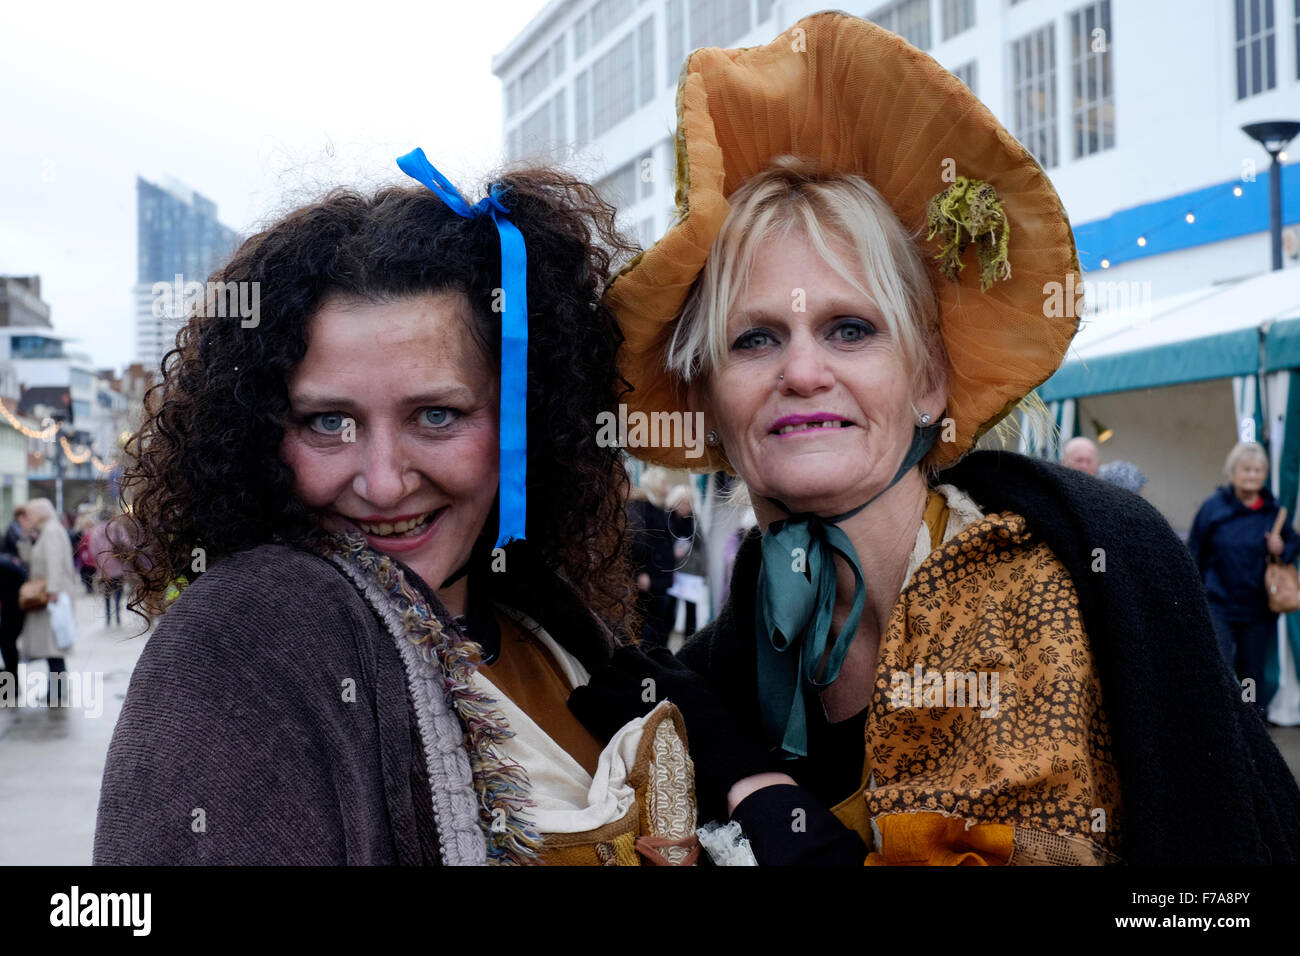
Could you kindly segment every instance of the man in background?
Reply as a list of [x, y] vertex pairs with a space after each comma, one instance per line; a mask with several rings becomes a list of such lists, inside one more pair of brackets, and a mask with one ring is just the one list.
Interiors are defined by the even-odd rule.
[[1062, 449], [1060, 464], [1068, 468], [1082, 471], [1095, 477], [1098, 473], [1099, 461], [1099, 454], [1097, 446], [1092, 440], [1085, 437], [1079, 436], [1069, 440]]

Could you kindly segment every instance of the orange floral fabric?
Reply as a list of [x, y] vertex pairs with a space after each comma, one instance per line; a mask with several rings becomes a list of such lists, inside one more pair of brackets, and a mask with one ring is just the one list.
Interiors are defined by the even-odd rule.
[[893, 609], [881, 646], [874, 694], [865, 730], [869, 787], [835, 809], [842, 820], [862, 832], [864, 816], [872, 826], [868, 864], [1117, 863], [1122, 844], [1120, 793], [1100, 684], [1069, 573], [1049, 549], [1028, 530], [1024, 518], [1010, 511], [983, 517], [931, 553], [917, 569]]

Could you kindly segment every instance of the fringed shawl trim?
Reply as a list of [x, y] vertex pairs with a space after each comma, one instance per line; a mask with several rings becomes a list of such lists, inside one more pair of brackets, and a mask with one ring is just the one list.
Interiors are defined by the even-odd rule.
[[498, 746], [513, 735], [492, 699], [476, 689], [470, 679], [479, 651], [478, 645], [439, 619], [428, 601], [410, 583], [395, 560], [368, 547], [359, 535], [334, 534], [319, 539], [311, 546], [343, 571], [392, 634], [404, 665], [417, 716], [417, 726], [423, 746], [443, 864], [454, 865], [539, 863], [542, 838], [528, 818], [530, 782], [523, 767], [502, 757]]

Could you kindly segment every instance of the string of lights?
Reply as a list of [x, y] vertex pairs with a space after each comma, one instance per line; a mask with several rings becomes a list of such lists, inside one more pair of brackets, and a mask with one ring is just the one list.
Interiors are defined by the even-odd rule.
[[93, 456], [91, 451], [88, 447], [80, 446], [80, 451], [74, 452], [66, 436], [60, 434], [59, 439], [60, 446], [68, 460], [73, 464], [82, 464], [88, 461]]
[[63, 424], [54, 422], [42, 429], [34, 429], [24, 424], [8, 407], [0, 398], [0, 417], [4, 418], [13, 429], [28, 438], [51, 441], [57, 433], [61, 449], [71, 464], [78, 465], [90, 461], [100, 474], [109, 473], [116, 465], [116, 461], [104, 462], [88, 446], [78, 446], [75, 450], [65, 435], [61, 434]]
[[[1211, 204], [1222, 200], [1228, 195], [1237, 200], [1245, 195], [1245, 186], [1253, 185], [1257, 182], [1254, 178], [1236, 183], [1230, 189], [1226, 186], [1214, 191], [1200, 201], [1185, 208], [1181, 214], [1174, 215], [1137, 235], [1133, 241], [1141, 248], [1145, 248], [1152, 237], [1177, 224], [1191, 225], [1196, 222], [1197, 214]], [[1101, 257], [1099, 262], [1101, 269], [1110, 269], [1113, 258], [1118, 258], [1124, 255], [1124, 247], [1114, 247]], [[1287, 156], [1283, 152], [1278, 158], [1284, 162]]]
[[29, 438], [37, 438], [44, 441], [50, 441], [59, 430], [59, 423], [53, 423], [45, 428], [39, 430], [33, 429], [23, 424], [21, 420], [0, 399], [0, 415], [18, 432]]

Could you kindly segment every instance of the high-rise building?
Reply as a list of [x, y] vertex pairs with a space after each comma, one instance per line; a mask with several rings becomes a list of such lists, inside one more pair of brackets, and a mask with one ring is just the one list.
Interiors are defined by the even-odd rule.
[[136, 351], [137, 359], [150, 369], [158, 367], [164, 354], [173, 347], [182, 317], [169, 314], [172, 310], [155, 308], [159, 298], [153, 291], [157, 283], [166, 283], [170, 290], [179, 277], [181, 282], [205, 282], [212, 271], [234, 250], [240, 239], [239, 233], [218, 222], [216, 204], [193, 190], [173, 180], [155, 183], [137, 176], [138, 277], [135, 289], [137, 342]]
[[[1084, 271], [1116, 285], [1149, 281], [1157, 299], [1269, 269], [1268, 156], [1239, 128], [1255, 120], [1300, 119], [1300, 4], [1295, 0], [871, 0], [844, 8], [898, 33], [960, 77], [1039, 161], [1054, 183], [1071, 218]], [[553, 0], [494, 58], [493, 69], [503, 84], [505, 158], [562, 162], [594, 180], [621, 211], [626, 230], [647, 245], [664, 232], [674, 217], [673, 134], [677, 80], [687, 52], [703, 46], [745, 47], [766, 44], [801, 18], [829, 6], [822, 0]], [[1285, 224], [1300, 223], [1300, 167], [1292, 160], [1282, 168]], [[1300, 266], [1300, 228], [1287, 235], [1287, 267]]]

